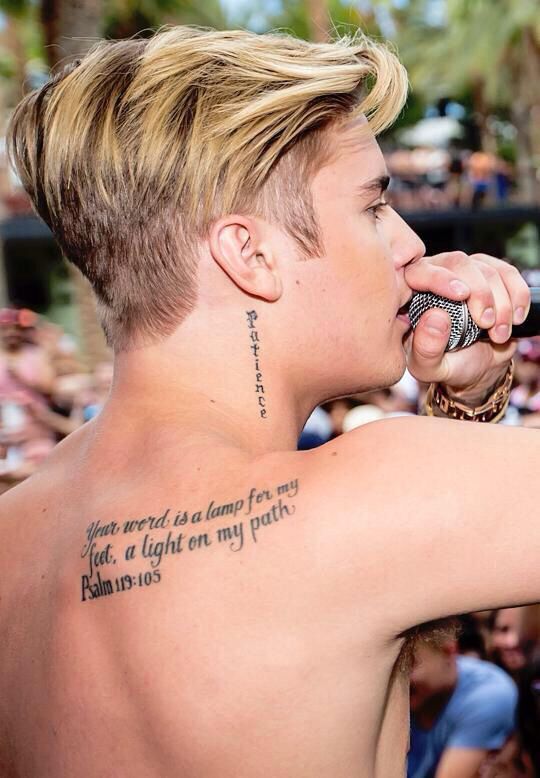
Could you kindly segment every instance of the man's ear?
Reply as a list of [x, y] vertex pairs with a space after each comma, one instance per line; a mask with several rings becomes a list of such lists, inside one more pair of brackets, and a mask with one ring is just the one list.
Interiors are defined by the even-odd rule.
[[216, 221], [212, 226], [209, 237], [209, 247], [213, 258], [222, 269], [240, 289], [251, 295], [273, 302], [282, 295], [282, 283], [272, 248], [262, 235], [260, 226], [255, 219], [238, 215], [229, 215]]

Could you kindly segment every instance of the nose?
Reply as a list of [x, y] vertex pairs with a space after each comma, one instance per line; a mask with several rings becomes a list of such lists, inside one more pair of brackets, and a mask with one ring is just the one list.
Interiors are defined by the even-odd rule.
[[402, 267], [424, 256], [426, 252], [426, 247], [424, 243], [414, 231], [394, 209], [392, 215], [393, 222], [392, 227], [391, 244], [392, 254], [396, 267]]

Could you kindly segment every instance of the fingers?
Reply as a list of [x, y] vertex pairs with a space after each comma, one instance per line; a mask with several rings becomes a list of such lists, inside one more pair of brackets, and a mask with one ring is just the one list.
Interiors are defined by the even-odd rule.
[[[450, 386], [452, 392], [468, 389], [482, 393], [482, 385], [486, 390], [492, 387], [502, 366], [506, 368], [517, 347], [517, 343], [514, 339], [500, 344], [479, 341], [472, 346], [451, 352], [444, 352], [448, 336], [448, 332], [439, 338], [435, 333], [429, 332], [427, 326], [428, 312], [426, 312], [415, 330], [411, 332], [405, 343], [408, 367], [411, 373], [420, 381], [427, 382], [438, 381]], [[438, 311], [437, 313], [446, 316], [445, 312]]]
[[490, 339], [496, 343], [504, 343], [510, 338], [513, 313], [512, 304], [506, 288], [497, 270], [486, 264], [471, 262], [471, 266], [467, 271], [467, 275], [471, 292], [470, 296], [467, 300], [467, 306], [474, 321], [482, 328], [488, 330]]
[[410, 367], [416, 376], [436, 376], [432, 380], [444, 381], [446, 379], [445, 350], [448, 343], [451, 323], [449, 314], [441, 309], [434, 308], [423, 314], [414, 332], [412, 347], [410, 351]]
[[470, 258], [495, 271], [501, 281], [504, 285], [511, 304], [511, 317], [512, 323], [516, 325], [524, 322], [529, 312], [531, 303], [531, 294], [529, 288], [519, 272], [514, 266], [507, 262], [484, 254], [476, 254]]
[[449, 252], [420, 260], [408, 266], [405, 270], [405, 280], [412, 289], [420, 291], [430, 291], [453, 300], [466, 300], [471, 316], [478, 326], [487, 330], [492, 341], [499, 344], [504, 343], [510, 338], [512, 325], [522, 323], [528, 314], [531, 302], [530, 291], [517, 270], [507, 262], [482, 254], [477, 254], [470, 257], [461, 252]]
[[459, 274], [460, 266], [463, 274], [463, 265], [469, 262], [469, 258], [460, 252], [449, 252], [432, 257], [425, 257], [415, 262], [411, 263], [405, 267], [405, 279], [409, 287], [416, 291], [427, 291], [454, 300], [462, 300], [467, 299], [470, 293], [469, 287]]

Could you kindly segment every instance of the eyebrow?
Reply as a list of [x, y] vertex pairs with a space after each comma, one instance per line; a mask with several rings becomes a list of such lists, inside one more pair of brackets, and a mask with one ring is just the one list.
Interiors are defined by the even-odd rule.
[[357, 187], [357, 193], [363, 196], [372, 195], [379, 193], [381, 194], [385, 192], [389, 185], [390, 181], [390, 177], [387, 175], [382, 175], [364, 183]]

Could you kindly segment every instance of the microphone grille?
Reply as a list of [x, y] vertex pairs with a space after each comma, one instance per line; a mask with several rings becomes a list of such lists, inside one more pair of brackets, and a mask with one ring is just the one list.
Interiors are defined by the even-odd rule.
[[412, 296], [408, 312], [411, 325], [415, 330], [422, 315], [428, 310], [434, 308], [440, 308], [449, 314], [451, 321], [451, 327], [449, 339], [446, 351], [451, 351], [457, 348], [464, 348], [475, 342], [480, 337], [480, 330], [470, 315], [465, 302], [455, 301], [446, 298], [429, 292], [418, 292]]

